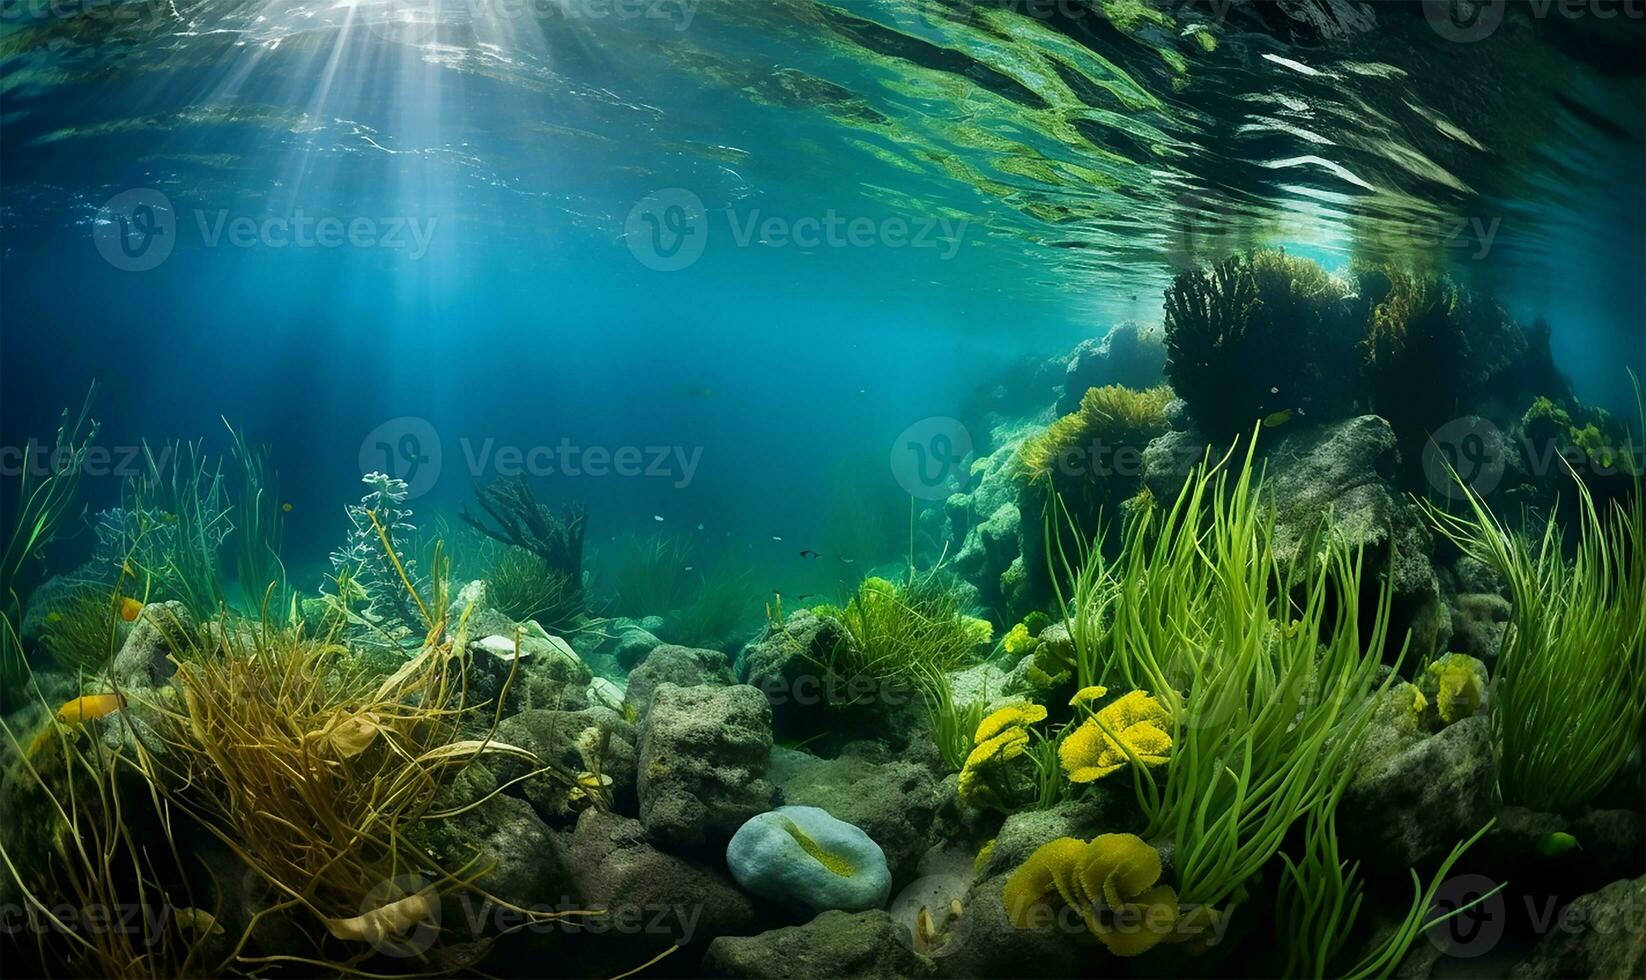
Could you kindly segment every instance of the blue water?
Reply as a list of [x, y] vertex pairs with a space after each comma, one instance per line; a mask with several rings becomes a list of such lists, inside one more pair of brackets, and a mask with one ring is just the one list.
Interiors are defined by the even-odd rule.
[[[963, 414], [974, 391], [1021, 358], [1050, 358], [1126, 319], [1159, 321], [1161, 290], [1175, 268], [1247, 244], [1280, 244], [1339, 269], [1418, 228], [1429, 239], [1409, 251], [1499, 295], [1521, 319], [1548, 318], [1558, 359], [1585, 400], [1629, 411], [1628, 365], [1642, 366], [1646, 253], [1639, 24], [1622, 22], [1599, 44], [1590, 25], [1536, 25], [1464, 53], [1435, 39], [1415, 15], [1385, 10], [1375, 33], [1289, 41], [1238, 19], [1222, 26], [1216, 52], [1195, 52], [1190, 41], [1076, 26], [1109, 69], [1080, 65], [1055, 82], [1037, 58], [1056, 37], [1028, 16], [1018, 37], [1001, 30], [1015, 7], [983, 4], [982, 26], [935, 4], [705, 3], [679, 21], [492, 16], [455, 6], [272, 2], [138, 7], [129, 19], [29, 16], [9, 7], [5, 33], [0, 270], [0, 443], [43, 436], [95, 378], [105, 446], [199, 438], [222, 452], [226, 420], [271, 449], [287, 514], [287, 553], [319, 564], [373, 454], [414, 480], [419, 511], [453, 514], [477, 483], [510, 471], [494, 452], [567, 446], [669, 460], [651, 475], [536, 474], [545, 499], [590, 501], [592, 543], [629, 531], [685, 533], [734, 551], [781, 586], [797, 548], [829, 549], [854, 522], [893, 532], [865, 563], [902, 554], [906, 500], [886, 459], [898, 432], [923, 418]], [[133, 188], [154, 193], [171, 220], [169, 254], [151, 269], [120, 269], [95, 244], [112, 198]], [[676, 272], [632, 231], [676, 218], [666, 209], [630, 217], [654, 193], [678, 188], [702, 202], [703, 255]], [[865, 222], [871, 241], [795, 243], [763, 234], [763, 220]], [[93, 510], [118, 498], [118, 480], [94, 477], [82, 488]], [[304, 220], [331, 228], [330, 246], [289, 240]], [[1161, 50], [1195, 56], [1176, 81]], [[1085, 93], [1076, 112], [1061, 91]]]

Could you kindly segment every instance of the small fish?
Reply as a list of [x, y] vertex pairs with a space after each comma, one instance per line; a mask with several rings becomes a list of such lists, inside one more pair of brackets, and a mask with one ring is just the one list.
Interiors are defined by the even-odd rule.
[[51, 623], [55, 623], [61, 621], [63, 617], [60, 612], [51, 612], [46, 617], [46, 622]]
[[855, 560], [847, 558], [842, 557], [838, 560], [845, 564], [850, 565], [855, 564]]
[[132, 597], [128, 596], [122, 598], [120, 603], [119, 612], [121, 619], [127, 622], [132, 622], [136, 620], [145, 606], [141, 601]]
[[804, 549], [799, 552], [800, 557], [808, 559], [821, 557], [820, 553], [810, 549]]
[[1550, 858], [1557, 857], [1581, 846], [1576, 838], [1572, 834], [1564, 832], [1554, 832], [1542, 836], [1534, 843], [1534, 851], [1539, 857]]
[[687, 572], [691, 572], [695, 570], [695, 566], [685, 566], [683, 571]]
[[190, 907], [176, 910], [173, 914], [174, 919], [180, 930], [186, 930], [196, 935], [211, 936], [224, 934], [225, 930], [217, 921], [212, 914], [197, 908]]
[[660, 515], [654, 515], [654, 521], [659, 522], [664, 522], [664, 517]]
[[1277, 386], [1272, 386], [1270, 390], [1270, 394], [1278, 394], [1280, 390]]
[[281, 504], [281, 510], [286, 513], [291, 513], [294, 509], [294, 505], [288, 501]]
[[772, 540], [776, 542], [782, 542], [782, 536], [773, 535]]
[[1280, 427], [1290, 421], [1294, 413], [1292, 409], [1287, 409], [1270, 414], [1262, 420], [1262, 427], [1271, 429]]
[[87, 721], [99, 719], [121, 709], [124, 705], [124, 698], [116, 693], [104, 693], [78, 697], [65, 703], [59, 710], [56, 716], [59, 721], [71, 725], [80, 725]]
[[704, 524], [700, 521], [696, 526], [696, 530], [700, 531], [704, 531]]
[[801, 593], [795, 597], [797, 601], [804, 601], [815, 596], [813, 593]]

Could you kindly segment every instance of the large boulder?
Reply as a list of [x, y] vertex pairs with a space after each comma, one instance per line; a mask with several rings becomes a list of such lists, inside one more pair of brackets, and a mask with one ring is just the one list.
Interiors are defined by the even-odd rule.
[[643, 716], [649, 709], [654, 691], [660, 684], [669, 683], [682, 687], [703, 685], [726, 686], [734, 683], [727, 657], [719, 651], [664, 644], [653, 648], [641, 663], [629, 674], [626, 699], [638, 716]]
[[1509, 971], [1513, 980], [1567, 980], [1571, 978], [1592, 978], [1610, 980], [1632, 980], [1646, 975], [1646, 877], [1618, 880], [1597, 891], [1575, 899], [1562, 911], [1553, 925], [1528, 958]]
[[767, 775], [788, 804], [821, 808], [837, 818], [860, 828], [881, 848], [895, 878], [905, 881], [929, 845], [928, 835], [938, 804], [938, 784], [928, 769], [910, 762], [895, 761], [876, 764], [853, 754], [834, 759], [820, 759], [803, 752], [773, 748]]
[[609, 648], [610, 654], [618, 665], [626, 670], [631, 669], [640, 662], [653, 650], [662, 645], [662, 641], [645, 627], [632, 621], [620, 621], [613, 630]]
[[702, 973], [708, 977], [810, 980], [819, 977], [851, 977], [866, 980], [892, 980], [933, 975], [932, 961], [913, 952], [906, 932], [882, 910], [854, 913], [828, 910], [804, 925], [784, 927], [748, 937], [724, 937], [713, 940], [702, 963]]
[[634, 968], [673, 945], [683, 947], [669, 958], [676, 963], [692, 963], [715, 936], [755, 932], [767, 925], [755, 903], [737, 887], [717, 864], [702, 863], [655, 849], [638, 821], [597, 810], [583, 812], [573, 832], [563, 838], [565, 881], [579, 907], [606, 911], [575, 930], [580, 939], [575, 961], [579, 975], [608, 976]]
[[1452, 629], [1450, 646], [1452, 650], [1470, 655], [1488, 663], [1493, 662], [1500, 651], [1512, 612], [1510, 601], [1495, 592], [1455, 595], [1448, 599]]
[[1479, 829], [1491, 816], [1495, 766], [1487, 717], [1466, 718], [1356, 773], [1338, 810], [1340, 839], [1370, 867], [1399, 867], [1415, 865], [1448, 852], [1453, 846]]
[[783, 737], [808, 737], [826, 729], [829, 723], [825, 665], [831, 662], [840, 648], [852, 640], [839, 620], [804, 609], [791, 613], [781, 625], [769, 625], [756, 640], [746, 645], [736, 659], [736, 677], [762, 692], [770, 706], [775, 732]]
[[771, 710], [763, 693], [750, 686], [715, 687], [703, 685], [688, 688], [664, 682], [652, 694], [650, 709], [639, 727], [637, 787], [640, 819], [651, 839], [664, 847], [720, 849], [747, 819], [776, 805], [777, 790], [763, 777], [772, 745]]
[[1433, 538], [1420, 506], [1392, 486], [1401, 461], [1396, 436], [1389, 423], [1379, 416], [1365, 415], [1326, 425], [1292, 430], [1273, 443], [1267, 455], [1264, 488], [1276, 505], [1275, 546], [1279, 559], [1288, 565], [1314, 556], [1301, 554], [1325, 519], [1324, 535], [1353, 549], [1364, 549], [1367, 589], [1373, 589], [1384, 573], [1390, 577], [1395, 608], [1389, 644], [1398, 650], [1409, 628], [1413, 634], [1412, 654], [1420, 657], [1440, 651], [1451, 631], [1432, 560]]
[[1063, 383], [1063, 389], [1056, 406], [1058, 415], [1066, 415], [1076, 411], [1085, 392], [1090, 388], [1117, 384], [1136, 389], [1153, 387], [1163, 383], [1166, 355], [1162, 331], [1156, 327], [1145, 327], [1132, 320], [1115, 326], [1102, 338], [1082, 342], [1069, 357]]

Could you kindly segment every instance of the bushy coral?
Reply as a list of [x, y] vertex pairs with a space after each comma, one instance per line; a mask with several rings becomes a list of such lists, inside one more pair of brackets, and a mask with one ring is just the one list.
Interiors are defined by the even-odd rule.
[[1094, 480], [1107, 475], [1115, 451], [1128, 448], [1139, 452], [1149, 441], [1168, 430], [1164, 409], [1173, 396], [1171, 389], [1163, 385], [1140, 391], [1117, 385], [1087, 389], [1077, 411], [1055, 421], [1042, 433], [1025, 441], [1018, 453], [1017, 465], [1020, 476], [1032, 484], [1061, 487], [1072, 479]]
[[338, 599], [352, 606], [355, 600], [364, 600], [358, 616], [374, 624], [388, 623], [406, 629], [422, 622], [406, 582], [415, 588], [420, 584], [415, 560], [408, 556], [397, 564], [393, 555], [405, 551], [406, 538], [417, 529], [410, 522], [413, 513], [406, 504], [409, 492], [406, 482], [376, 471], [361, 478], [368, 490], [359, 503], [346, 507], [350, 530], [344, 544], [330, 555]]
[[1438, 658], [1425, 669], [1419, 686], [1422, 693], [1418, 697], [1433, 700], [1440, 722], [1448, 724], [1479, 714], [1486, 702], [1488, 675], [1484, 662], [1462, 653], [1451, 653]]
[[939, 573], [932, 573], [899, 583], [875, 576], [863, 580], [852, 597], [841, 607], [819, 607], [821, 614], [833, 615], [844, 625], [852, 641], [836, 646], [833, 663], [825, 665], [838, 677], [848, 680], [866, 678], [882, 683], [915, 683], [937, 671], [947, 671], [969, 664], [980, 647], [992, 641], [993, 629], [989, 622], [967, 613], [962, 584]]
[[1341, 366], [1353, 344], [1343, 338], [1347, 287], [1315, 263], [1272, 250], [1231, 257], [1211, 267], [1180, 273], [1167, 290], [1165, 303], [1166, 373], [1174, 390], [1184, 399], [1196, 424], [1212, 438], [1228, 438], [1247, 432], [1257, 420], [1277, 411], [1309, 406], [1319, 415], [1328, 415], [1344, 400]]
[[1059, 838], [1040, 847], [1014, 873], [1003, 890], [1003, 903], [1009, 919], [1017, 929], [1030, 929], [1050, 922], [1053, 898], [1080, 913], [1091, 933], [1114, 955], [1137, 956], [1162, 942], [1186, 938], [1179, 926], [1178, 896], [1170, 886], [1159, 884], [1163, 868], [1159, 852], [1134, 834], [1102, 834], [1088, 842], [1072, 838]]

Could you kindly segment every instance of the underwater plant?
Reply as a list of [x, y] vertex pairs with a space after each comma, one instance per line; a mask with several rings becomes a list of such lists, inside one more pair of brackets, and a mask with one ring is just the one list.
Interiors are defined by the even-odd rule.
[[552, 633], [565, 632], [583, 610], [582, 590], [562, 572], [552, 567], [539, 556], [518, 546], [509, 545], [501, 548], [483, 577], [487, 587], [487, 597], [493, 606], [514, 621], [535, 620]]
[[647, 535], [629, 534], [620, 537], [609, 547], [601, 546], [591, 569], [591, 579], [610, 602], [609, 611], [615, 615], [642, 616], [655, 612], [681, 609], [689, 603], [696, 579], [688, 569], [694, 565], [692, 544], [688, 539], [659, 533]]
[[817, 606], [818, 614], [837, 616], [853, 641], [836, 646], [832, 662], [824, 665], [835, 677], [847, 680], [866, 678], [877, 682], [917, 685], [934, 671], [952, 670], [970, 664], [978, 649], [992, 640], [992, 625], [967, 613], [962, 584], [935, 570], [924, 575], [912, 574], [903, 584], [877, 577], [866, 578], [842, 607]]
[[1058, 476], [1096, 479], [1101, 473], [1101, 455], [1126, 446], [1140, 451], [1150, 440], [1168, 431], [1165, 409], [1174, 394], [1166, 385], [1140, 391], [1117, 385], [1087, 389], [1077, 411], [1054, 421], [1047, 429], [1023, 442], [1016, 459], [1017, 471], [1021, 479], [1038, 486], [1065, 486], [1069, 480], [1058, 480]]
[[121, 599], [93, 588], [81, 588], [47, 615], [41, 639], [42, 646], [57, 664], [73, 672], [91, 674], [101, 673], [114, 657], [120, 637]]
[[955, 702], [952, 686], [945, 671], [934, 670], [927, 673], [919, 683], [925, 715], [940, 757], [948, 771], [959, 773], [974, 746], [974, 733], [982, 722], [986, 706], [986, 699], [973, 700], [962, 705]]
[[473, 514], [465, 504], [458, 515], [463, 521], [487, 536], [529, 550], [581, 587], [584, 543], [587, 520], [586, 509], [580, 504], [570, 505], [558, 515], [536, 500], [524, 479], [499, 481], [476, 489], [476, 500], [495, 527]]
[[1559, 812], [1571, 811], [1598, 795], [1641, 746], [1646, 704], [1646, 511], [1638, 490], [1627, 503], [1613, 503], [1602, 513], [1584, 482], [1571, 472], [1580, 508], [1575, 543], [1554, 519], [1548, 520], [1536, 541], [1516, 532], [1492, 513], [1465, 481], [1458, 480], [1466, 513], [1453, 515], [1430, 503], [1426, 505], [1435, 527], [1469, 556], [1496, 570], [1507, 582], [1513, 609], [1497, 661], [1489, 715], [1499, 756], [1498, 783], [1505, 802]]
[[248, 447], [241, 432], [237, 431], [223, 419], [231, 437], [233, 454], [242, 469], [235, 523], [231, 537], [238, 585], [250, 611], [260, 607], [265, 592], [272, 587], [277, 597], [286, 592], [286, 572], [280, 557], [283, 521], [283, 513], [267, 449]]
[[1326, 273], [1318, 264], [1275, 250], [1260, 250], [1179, 274], [1165, 292], [1166, 375], [1178, 397], [1183, 398], [1198, 427], [1214, 440], [1228, 440], [1248, 430], [1257, 419], [1312, 403], [1318, 415], [1328, 416], [1345, 401], [1340, 366], [1354, 349], [1343, 325], [1346, 285]]
[[398, 560], [397, 553], [405, 550], [405, 539], [416, 529], [409, 520], [413, 512], [405, 506], [408, 494], [406, 482], [374, 471], [361, 479], [370, 488], [359, 503], [345, 507], [351, 527], [344, 545], [330, 555], [337, 601], [350, 608], [359, 600], [364, 608], [349, 611], [351, 622], [379, 630], [395, 627], [409, 628], [422, 621], [418, 607], [424, 583], [419, 580], [414, 559]]
[[88, 450], [98, 431], [98, 423], [90, 418], [90, 408], [96, 389], [93, 384], [78, 414], [71, 418], [67, 409], [63, 411], [49, 457], [54, 464], [44, 475], [31, 466], [20, 467], [15, 500], [15, 516], [0, 548], [0, 709], [13, 710], [29, 672], [21, 636], [27, 575], [43, 547], [57, 537], [60, 524], [76, 498]]
[[[1146, 753], [1115, 739], [1132, 762], [1138, 800], [1149, 823], [1146, 838], [1171, 840], [1183, 901], [1212, 908], [1236, 896], [1277, 852], [1290, 828], [1351, 777], [1354, 746], [1371, 718], [1373, 695], [1392, 680], [1377, 680], [1391, 606], [1387, 580], [1375, 590], [1376, 608], [1363, 611], [1361, 555], [1328, 539], [1320, 562], [1283, 569], [1274, 545], [1274, 514], [1254, 484], [1255, 433], [1238, 468], [1229, 467], [1233, 451], [1215, 465], [1202, 464], [1168, 512], [1154, 511], [1129, 529], [1117, 562], [1081, 573], [1091, 583], [1078, 600], [1100, 604], [1098, 609], [1069, 608], [1075, 642], [1082, 661], [1097, 665], [1095, 683], [1147, 690], [1170, 719], [1171, 751], [1155, 782]], [[1104, 562], [1095, 551], [1087, 561]]]
[[198, 622], [214, 618], [225, 603], [219, 551], [234, 529], [220, 464], [204, 456], [199, 443], [179, 443], [164, 446], [158, 457], [147, 444], [142, 445], [145, 472], [126, 481], [123, 512], [130, 524], [125, 530], [126, 556], [122, 567], [131, 567], [139, 582], [136, 591], [152, 599], [174, 599], [181, 601]]

